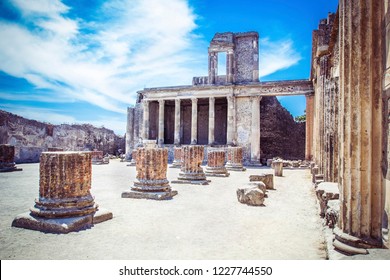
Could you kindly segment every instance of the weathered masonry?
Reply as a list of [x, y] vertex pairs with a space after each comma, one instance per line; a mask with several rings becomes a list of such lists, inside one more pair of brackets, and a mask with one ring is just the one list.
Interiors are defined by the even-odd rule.
[[312, 128], [307, 144], [307, 158], [313, 158], [319, 172], [326, 182], [337, 182], [340, 195], [340, 210], [338, 223], [334, 231], [335, 235], [334, 247], [349, 254], [368, 253], [367, 249], [389, 246], [388, 233], [389, 229], [388, 218], [390, 211], [389, 139], [390, 61], [390, 17], [388, 0], [364, 1], [340, 0], [337, 13], [329, 15], [327, 19], [321, 21], [318, 29], [313, 34], [313, 56], [311, 76], [315, 93], [310, 99], [307, 105], [311, 116], [307, 121]]
[[[134, 147], [141, 143], [143, 139], [155, 139], [160, 146], [173, 147], [173, 145], [197, 145], [224, 146], [235, 145], [242, 146], [244, 150], [244, 163], [258, 164], [264, 153], [261, 149], [260, 143], [261, 131], [260, 115], [261, 101], [263, 97], [285, 95], [304, 95], [311, 96], [313, 92], [312, 82], [308, 80], [302, 80], [271, 82], [260, 82], [258, 76], [259, 68], [258, 32], [232, 33], [216, 33], [209, 46], [208, 76], [193, 78], [192, 85], [154, 88], [146, 88], [138, 92], [137, 105], [133, 108], [128, 108], [128, 120], [126, 136], [126, 154], [129, 158]], [[218, 70], [218, 58], [222, 56], [226, 56], [226, 66]], [[222, 76], [219, 72], [225, 72]]]

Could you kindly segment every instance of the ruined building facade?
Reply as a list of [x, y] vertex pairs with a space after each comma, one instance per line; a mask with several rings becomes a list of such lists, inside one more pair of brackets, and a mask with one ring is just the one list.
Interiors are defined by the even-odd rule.
[[[295, 123], [291, 115], [280, 105], [275, 96], [284, 95], [313, 95], [312, 83], [308, 80], [303, 80], [272, 82], [259, 82], [259, 59], [258, 32], [234, 33], [216, 33], [208, 49], [208, 76], [194, 77], [191, 85], [153, 88], [146, 88], [138, 92], [137, 102], [134, 108], [128, 108], [128, 122], [126, 134], [126, 153], [129, 158], [131, 151], [145, 139], [155, 139], [158, 144], [169, 148], [172, 157], [174, 146], [194, 144], [209, 146], [243, 146], [244, 162], [248, 164], [259, 164], [269, 158], [277, 156], [294, 159], [302, 159], [304, 155], [305, 143], [305, 129], [304, 124]], [[218, 75], [218, 57], [222, 55], [226, 55], [226, 75]]]
[[313, 31], [313, 40], [311, 79], [314, 87], [314, 95], [307, 98], [307, 110], [313, 117], [306, 120], [310, 132], [306, 144], [306, 157], [312, 159], [317, 165], [325, 181], [338, 183], [340, 194], [340, 212], [338, 224], [334, 231], [335, 235], [334, 246], [339, 250], [350, 254], [367, 253], [366, 248], [380, 248], [384, 245], [388, 247], [388, 216], [390, 209], [389, 141], [390, 53], [389, 45], [390, 39], [390, 17], [388, 0], [364, 1], [340, 0], [337, 14], [332, 14], [320, 22], [318, 30]]

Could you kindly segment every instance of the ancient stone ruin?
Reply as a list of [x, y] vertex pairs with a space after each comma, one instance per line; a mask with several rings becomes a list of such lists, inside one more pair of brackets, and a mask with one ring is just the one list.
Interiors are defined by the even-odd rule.
[[182, 183], [187, 184], [185, 183], [205, 185], [209, 183], [209, 180], [206, 179], [206, 176], [201, 166], [204, 156], [204, 147], [199, 145], [189, 145], [187, 146], [182, 146], [181, 155], [181, 167], [179, 175], [177, 180], [171, 182], [174, 183]]
[[14, 158], [15, 154], [15, 147], [11, 145], [0, 145], [0, 172], [6, 172], [19, 171], [23, 170], [21, 168], [17, 168], [15, 162]]
[[228, 147], [227, 152], [227, 158], [226, 167], [228, 170], [239, 171], [245, 171], [246, 169], [243, 165], [243, 151], [242, 147]]
[[91, 162], [91, 153], [77, 152], [45, 152], [41, 154], [40, 161], [39, 197], [35, 202], [34, 207], [28, 212], [17, 216], [13, 221], [12, 226], [52, 233], [66, 233], [83, 229], [89, 228], [94, 224], [102, 222], [112, 218], [112, 214], [106, 210], [99, 209], [90, 192], [91, 186], [92, 169]]
[[181, 151], [182, 151], [181, 147], [175, 147], [174, 150], [174, 157], [171, 167], [174, 168], [180, 168], [181, 166]]
[[145, 147], [136, 149], [136, 179], [133, 186], [130, 191], [124, 191], [122, 194], [122, 198], [150, 199], [159, 200], [169, 199], [176, 195], [178, 191], [172, 190], [167, 179], [168, 150], [164, 148]]
[[206, 176], [228, 177], [230, 175], [227, 170], [225, 166], [226, 153], [225, 150], [217, 149], [210, 149], [208, 150], [207, 161], [207, 165], [205, 169], [205, 172]]

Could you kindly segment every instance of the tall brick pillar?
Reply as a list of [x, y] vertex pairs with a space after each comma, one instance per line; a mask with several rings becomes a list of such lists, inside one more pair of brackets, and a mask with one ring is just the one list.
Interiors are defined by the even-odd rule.
[[39, 197], [35, 202], [35, 206], [30, 209], [31, 213], [23, 214], [16, 217], [11, 226], [56, 233], [66, 233], [90, 227], [94, 223], [101, 222], [112, 218], [112, 213], [105, 211], [98, 211], [98, 206], [95, 202], [90, 192], [92, 175], [91, 156], [91, 152], [43, 152], [40, 158], [40, 170]]
[[340, 216], [337, 228], [334, 229], [335, 237], [334, 244], [335, 248], [348, 254], [368, 254], [367, 248], [382, 247], [382, 217], [384, 210], [384, 177], [381, 167], [383, 158], [382, 127], [383, 116], [382, 107], [383, 42], [382, 38], [383, 16], [384, 10], [383, 1], [362, 1], [340, 0], [339, 7], [340, 69], [339, 130], [339, 160]]

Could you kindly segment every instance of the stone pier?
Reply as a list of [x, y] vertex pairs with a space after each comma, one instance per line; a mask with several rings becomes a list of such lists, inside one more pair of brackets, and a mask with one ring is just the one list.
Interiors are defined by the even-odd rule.
[[274, 175], [277, 176], [282, 177], [283, 175], [283, 160], [275, 160], [274, 162], [273, 160]]
[[208, 176], [224, 177], [228, 177], [230, 175], [227, 170], [225, 166], [226, 152], [223, 150], [219, 150], [209, 149], [208, 152], [207, 156], [208, 160], [207, 165], [205, 169], [205, 174]]
[[181, 166], [181, 147], [174, 147], [174, 159], [172, 163], [171, 168], [180, 168]]
[[34, 207], [30, 209], [30, 213], [25, 213], [18, 216], [13, 221], [12, 226], [46, 232], [57, 233], [66, 233], [91, 227], [93, 224], [105, 221], [112, 218], [112, 213], [105, 210], [99, 209], [90, 192], [92, 175], [91, 156], [91, 152], [43, 152], [40, 158], [40, 167], [39, 198], [36, 199]]
[[243, 148], [241, 147], [228, 147], [227, 152], [227, 162], [225, 166], [228, 169], [226, 170], [240, 171], [244, 171], [247, 169], [243, 167]]
[[172, 190], [167, 179], [168, 151], [166, 148], [138, 148], [136, 158], [136, 179], [133, 186], [130, 191], [124, 191], [122, 194], [122, 198], [148, 199], [161, 200], [170, 199], [177, 194], [178, 191]]
[[22, 169], [16, 167], [14, 159], [15, 155], [15, 147], [11, 145], [0, 145], [0, 172], [22, 171]]
[[206, 180], [206, 176], [201, 166], [204, 156], [204, 147], [199, 145], [189, 145], [187, 146], [182, 146], [181, 157], [181, 170], [178, 177], [178, 180], [172, 182], [172, 183], [197, 184], [201, 184], [203, 185], [208, 184], [209, 180]]

